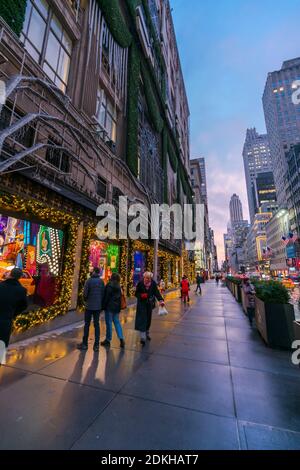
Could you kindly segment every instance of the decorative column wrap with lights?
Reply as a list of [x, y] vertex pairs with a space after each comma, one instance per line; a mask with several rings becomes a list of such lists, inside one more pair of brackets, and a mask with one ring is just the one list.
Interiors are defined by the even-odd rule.
[[[64, 232], [66, 240], [61, 273], [60, 278], [60, 291], [54, 302], [51, 306], [43, 307], [36, 310], [27, 312], [18, 316], [14, 323], [14, 331], [19, 332], [53, 319], [59, 315], [63, 315], [68, 312], [71, 299], [76, 245], [79, 221], [80, 222], [79, 218], [64, 212], [45, 205], [35, 200], [26, 200], [17, 196], [0, 192], [0, 206], [3, 211], [11, 212], [22, 217], [38, 219], [47, 224], [60, 227]], [[41, 239], [40, 243], [44, 243], [46, 236], [40, 233]], [[49, 234], [55, 238], [54, 232]], [[53, 266], [54, 270], [57, 267]]]

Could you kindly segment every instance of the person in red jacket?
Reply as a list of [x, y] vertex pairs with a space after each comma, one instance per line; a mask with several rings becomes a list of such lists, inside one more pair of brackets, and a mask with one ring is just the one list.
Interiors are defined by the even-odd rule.
[[185, 304], [186, 304], [186, 300], [188, 302], [190, 301], [189, 296], [190, 285], [188, 279], [186, 275], [184, 275], [181, 282], [181, 296]]

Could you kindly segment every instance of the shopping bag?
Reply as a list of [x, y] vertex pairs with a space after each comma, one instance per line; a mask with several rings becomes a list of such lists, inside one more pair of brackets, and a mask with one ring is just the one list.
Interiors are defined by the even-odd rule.
[[6, 363], [6, 348], [5, 344], [1, 339], [0, 342], [0, 365], [5, 365]]
[[164, 316], [168, 314], [168, 312], [166, 308], [164, 307], [166, 306], [159, 306], [158, 313], [159, 316]]
[[122, 289], [121, 298], [121, 310], [123, 310], [127, 308], [127, 302], [126, 297]]

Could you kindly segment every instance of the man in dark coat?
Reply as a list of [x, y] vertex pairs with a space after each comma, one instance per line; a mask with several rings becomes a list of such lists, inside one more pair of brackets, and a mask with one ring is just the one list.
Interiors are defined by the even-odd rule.
[[198, 271], [196, 278], [196, 285], [197, 285], [195, 293], [199, 292], [197, 291], [199, 290], [201, 296], [202, 292], [201, 285], [203, 282], [203, 278], [199, 272]]
[[28, 304], [27, 301], [27, 290], [20, 284], [19, 280], [22, 276], [22, 270], [18, 268], [13, 268], [8, 279], [0, 283], [0, 340], [4, 342], [6, 347], [8, 347], [14, 318], [19, 314], [26, 310]]
[[156, 298], [162, 305], [163, 303], [163, 298], [160, 293], [156, 283], [152, 278], [153, 277], [152, 273], [146, 272], [144, 274], [143, 281], [139, 282], [137, 286], [135, 295], [137, 298], [137, 305], [136, 314], [135, 329], [140, 332], [141, 344], [144, 346], [146, 342], [146, 339], [151, 340], [150, 335], [150, 330], [152, 318], [152, 311], [155, 307], [155, 302]]
[[93, 272], [90, 278], [85, 283], [83, 296], [86, 303], [84, 333], [82, 343], [77, 346], [78, 349], [83, 350], [88, 350], [88, 342], [89, 332], [91, 320], [93, 318], [94, 325], [95, 331], [94, 351], [99, 351], [100, 333], [100, 315], [102, 308], [102, 301], [103, 301], [105, 285], [102, 279], [100, 279], [100, 268], [94, 268]]

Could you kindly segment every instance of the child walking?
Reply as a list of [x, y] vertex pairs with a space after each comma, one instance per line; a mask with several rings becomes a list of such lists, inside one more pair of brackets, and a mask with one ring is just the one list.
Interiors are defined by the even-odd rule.
[[181, 282], [181, 296], [183, 300], [184, 304], [185, 304], [190, 301], [189, 296], [190, 285], [188, 279], [186, 275], [184, 275]]

